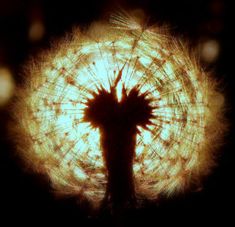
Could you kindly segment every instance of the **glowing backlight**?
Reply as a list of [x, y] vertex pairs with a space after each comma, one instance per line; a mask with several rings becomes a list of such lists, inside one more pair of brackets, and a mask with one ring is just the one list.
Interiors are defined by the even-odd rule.
[[146, 92], [151, 101], [154, 116], [151, 120], [151, 124], [146, 128], [139, 127], [137, 138], [133, 168], [135, 181], [135, 191], [137, 196], [142, 195], [149, 199], [156, 198], [161, 194], [167, 194], [186, 188], [191, 182], [207, 172], [211, 165], [211, 156], [214, 150], [211, 145], [218, 137], [218, 131], [223, 128], [217, 113], [221, 110], [222, 102], [210, 101], [215, 97], [222, 97], [215, 89], [214, 84], [189, 55], [181, 43], [164, 34], [160, 34], [157, 29], [144, 29], [132, 19], [118, 16], [109, 24], [100, 26], [96, 25], [86, 34], [76, 31], [72, 34], [72, 38], [61, 43], [54, 49], [42, 55], [40, 63], [30, 65], [29, 70], [30, 78], [26, 88], [22, 89], [19, 94], [21, 100], [18, 105], [21, 111], [17, 114], [21, 137], [24, 141], [18, 141], [22, 148], [21, 152], [35, 170], [49, 175], [54, 187], [59, 193], [81, 195], [98, 205], [105, 195], [107, 180], [107, 171], [103, 160], [100, 142], [100, 130], [83, 120], [87, 99], [92, 97], [102, 87], [110, 92], [110, 88], [115, 82], [119, 72], [122, 72], [122, 76], [116, 87], [116, 94], [119, 102], [122, 98], [122, 87], [126, 87], [127, 93], [136, 85], [142, 94]]

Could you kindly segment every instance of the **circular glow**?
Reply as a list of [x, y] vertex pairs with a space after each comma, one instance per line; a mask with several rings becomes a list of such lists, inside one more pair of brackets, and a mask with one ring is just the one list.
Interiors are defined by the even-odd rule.
[[219, 41], [213, 40], [209, 40], [207, 41], [202, 44], [201, 55], [202, 59], [207, 62], [209, 63], [213, 62], [218, 58], [220, 50], [220, 46], [218, 42]]
[[32, 41], [38, 41], [43, 38], [45, 32], [45, 28], [42, 22], [43, 21], [37, 20], [36, 20], [32, 22], [30, 26], [28, 35], [31, 42]]
[[104, 198], [107, 181], [107, 171], [103, 160], [100, 142], [100, 131], [83, 121], [86, 102], [101, 86], [109, 92], [121, 71], [122, 75], [116, 87], [117, 100], [122, 100], [122, 85], [126, 87], [127, 93], [134, 87], [138, 87], [141, 95], [148, 90], [148, 98], [152, 100], [153, 114], [152, 123], [145, 129], [139, 127], [133, 167], [135, 182], [136, 195], [152, 199], [156, 198], [161, 194], [168, 194], [185, 188], [193, 181], [207, 172], [211, 165], [211, 157], [212, 149], [210, 145], [215, 139], [221, 127], [218, 117], [222, 102], [212, 102], [214, 95], [222, 100], [221, 95], [216, 91], [211, 80], [189, 56], [187, 51], [182, 44], [165, 34], [161, 34], [158, 28], [144, 29], [132, 19], [117, 16], [111, 19], [111, 25], [96, 24], [85, 34], [78, 31], [74, 32], [71, 39], [59, 43], [49, 52], [42, 54], [38, 64], [31, 64], [29, 68], [30, 82], [21, 92], [21, 101], [18, 106], [22, 110], [18, 115], [21, 133], [21, 152], [36, 171], [48, 174], [55, 189], [59, 192], [65, 194], [74, 194], [85, 197], [96, 204]]
[[0, 66], [0, 106], [2, 106], [6, 104], [9, 100], [13, 94], [14, 88], [14, 83], [11, 72], [6, 68], [1, 68]]

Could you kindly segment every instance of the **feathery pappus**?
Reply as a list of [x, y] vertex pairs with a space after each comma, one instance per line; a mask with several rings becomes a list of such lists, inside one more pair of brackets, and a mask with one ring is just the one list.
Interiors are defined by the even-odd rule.
[[[73, 195], [84, 198], [91, 202], [94, 206], [98, 206], [105, 200], [123, 199], [129, 193], [128, 197], [139, 198], [154, 199], [187, 189], [192, 183], [197, 182], [210, 170], [213, 164], [215, 150], [224, 128], [223, 123], [223, 95], [218, 91], [217, 82], [200, 67], [194, 55], [190, 53], [181, 41], [164, 32], [158, 27], [149, 27], [129, 15], [120, 13], [110, 17], [109, 23], [97, 23], [92, 25], [88, 31], [82, 32], [76, 28], [70, 36], [55, 45], [48, 51], [41, 54], [39, 58], [30, 62], [28, 66], [27, 75], [25, 86], [20, 88], [18, 94], [18, 100], [15, 106], [17, 125], [17, 132], [21, 139], [17, 141], [20, 154], [35, 171], [49, 176], [53, 187], [58, 193]], [[115, 188], [123, 184], [118, 190], [123, 191], [122, 197], [111, 185], [116, 182]], [[129, 173], [125, 179], [125, 170]], [[122, 172], [118, 178], [118, 171]], [[116, 175], [111, 171], [117, 171]], [[128, 184], [129, 189], [124, 188]]]

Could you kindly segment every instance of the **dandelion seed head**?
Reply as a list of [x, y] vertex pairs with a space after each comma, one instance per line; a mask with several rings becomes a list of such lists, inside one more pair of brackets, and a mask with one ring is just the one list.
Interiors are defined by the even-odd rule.
[[[216, 90], [216, 86], [212, 79], [199, 67], [182, 43], [169, 35], [159, 33], [159, 29], [146, 28], [128, 16], [118, 15], [111, 17], [110, 23], [93, 25], [88, 32], [74, 31], [71, 39], [61, 42], [49, 52], [42, 54], [39, 60], [29, 65], [29, 78], [26, 85], [19, 93], [18, 111], [17, 116], [19, 127], [19, 132], [23, 138], [19, 143], [20, 151], [31, 166], [37, 171], [46, 174], [50, 177], [53, 186], [60, 194], [71, 194], [84, 197], [94, 204], [99, 204], [105, 195], [107, 180], [107, 171], [103, 160], [100, 142], [100, 129], [94, 127], [88, 122], [84, 121], [84, 111], [87, 105], [87, 100], [92, 100], [97, 93], [102, 89], [109, 93], [115, 84], [116, 97], [119, 102], [123, 99], [123, 86], [128, 96], [133, 88], [137, 87], [140, 95], [146, 94], [152, 109], [152, 117], [149, 124], [144, 128], [138, 125], [138, 130], [133, 167], [136, 195], [151, 199], [157, 198], [161, 195], [167, 195], [184, 190], [193, 182], [199, 179], [209, 171], [213, 163], [213, 155], [216, 143], [223, 128], [222, 120], [218, 116], [223, 105], [223, 96]], [[117, 82], [120, 71], [121, 76]]]

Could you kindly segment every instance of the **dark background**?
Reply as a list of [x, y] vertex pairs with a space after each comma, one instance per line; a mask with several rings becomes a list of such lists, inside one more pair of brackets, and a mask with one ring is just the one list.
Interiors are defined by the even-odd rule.
[[[218, 165], [210, 176], [204, 181], [202, 190], [196, 192], [188, 192], [183, 195], [170, 198], [157, 204], [149, 204], [144, 208], [131, 211], [123, 217], [122, 225], [131, 226], [153, 226], [173, 224], [181, 226], [190, 226], [194, 224], [212, 226], [220, 221], [222, 226], [234, 226], [234, 221], [232, 215], [234, 211], [234, 163], [233, 154], [235, 146], [233, 109], [235, 88], [234, 61], [234, 40], [232, 36], [234, 31], [235, 8], [230, 2], [219, 0], [193, 0], [189, 1], [152, 0], [110, 1], [106, 0], [64, 1], [58, 1], [43, 0], [39, 1], [9, 0], [0, 0], [0, 66], [9, 68], [17, 86], [22, 82], [22, 68], [28, 58], [49, 47], [51, 39], [60, 38], [74, 26], [88, 27], [90, 23], [121, 7], [130, 10], [137, 8], [143, 9], [150, 19], [150, 23], [167, 24], [171, 29], [173, 33], [189, 41], [191, 46], [199, 47], [208, 40], [215, 40], [220, 48], [216, 59], [208, 61], [201, 56], [202, 65], [207, 69], [214, 72], [215, 77], [222, 81], [222, 87], [226, 96], [227, 108], [226, 114], [230, 127], [226, 136], [217, 161]], [[15, 149], [11, 139], [8, 134], [7, 126], [10, 118], [9, 104], [0, 108], [0, 226], [20, 226], [51, 225], [63, 224], [67, 226], [92, 226], [96, 225], [113, 226], [114, 219], [109, 214], [104, 214], [98, 217], [91, 217], [87, 214], [85, 209], [77, 206], [75, 198], [59, 199], [54, 197], [48, 184], [49, 183], [23, 169], [15, 153]], [[34, 22], [40, 22], [42, 31], [29, 36], [30, 29]]]

